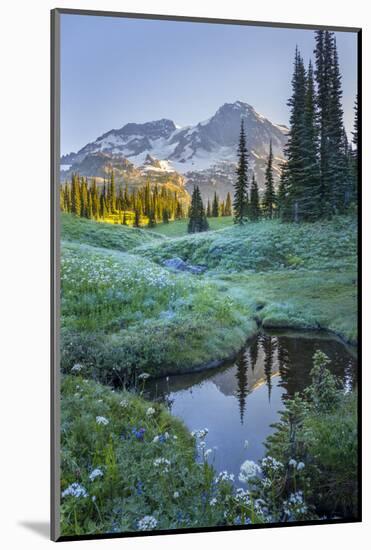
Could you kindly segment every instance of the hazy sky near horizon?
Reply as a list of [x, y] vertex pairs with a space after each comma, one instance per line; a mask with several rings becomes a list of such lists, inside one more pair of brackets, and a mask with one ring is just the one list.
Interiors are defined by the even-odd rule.
[[[61, 154], [76, 151], [108, 130], [121, 127], [128, 122], [144, 122], [165, 118], [171, 119], [180, 126], [192, 125], [208, 118], [224, 103], [239, 100], [249, 103], [260, 113], [275, 123], [288, 124], [289, 110], [286, 103], [291, 93], [291, 81], [295, 46], [298, 45], [306, 63], [313, 57], [314, 33], [310, 30], [183, 22], [132, 19], [62, 14], [61, 19]], [[357, 80], [357, 33], [337, 32], [336, 36], [343, 83], [343, 102], [345, 126], [348, 132], [352, 130]]]

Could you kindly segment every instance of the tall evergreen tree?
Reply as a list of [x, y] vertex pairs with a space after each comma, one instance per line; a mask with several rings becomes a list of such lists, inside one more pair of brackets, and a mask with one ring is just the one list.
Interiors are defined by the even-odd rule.
[[318, 130], [314, 81], [313, 68], [310, 60], [307, 74], [305, 95], [304, 116], [303, 151], [302, 150], [303, 161], [303, 172], [301, 189], [300, 210], [301, 220], [312, 221], [321, 217], [321, 199], [319, 153]]
[[218, 217], [219, 215], [219, 199], [216, 193], [215, 191], [212, 205], [212, 211], [211, 213], [212, 217]]
[[225, 216], [231, 216], [232, 214], [232, 204], [230, 192], [228, 191], [225, 204]]
[[72, 177], [71, 201], [71, 212], [76, 215], [80, 216], [81, 214], [81, 208], [80, 189], [80, 185], [78, 177], [76, 174], [73, 174]]
[[209, 227], [206, 216], [200, 192], [198, 186], [195, 186], [192, 195], [191, 203], [189, 212], [188, 233], [192, 233], [206, 231]]
[[253, 222], [259, 220], [261, 216], [261, 212], [259, 200], [259, 194], [258, 187], [254, 172], [253, 171], [252, 177], [250, 195], [249, 207], [250, 213], [250, 218]]
[[207, 217], [211, 217], [211, 208], [210, 201], [208, 198], [207, 205], [207, 209], [206, 213]]
[[343, 211], [345, 199], [344, 192], [344, 182], [342, 178], [344, 177], [344, 156], [343, 151], [344, 143], [342, 97], [341, 75], [340, 73], [336, 41], [334, 33], [331, 33], [331, 71], [329, 107], [329, 124], [328, 128], [329, 148], [329, 164], [328, 162], [329, 173], [330, 215]]
[[285, 149], [285, 154], [287, 159], [286, 172], [286, 179], [285, 210], [287, 218], [299, 222], [301, 218], [300, 203], [303, 193], [304, 161], [303, 156], [305, 128], [305, 117], [304, 119], [305, 105], [306, 79], [305, 70], [302, 58], [296, 47], [294, 65], [294, 71], [292, 81], [292, 95], [288, 102], [290, 109], [290, 128], [288, 136], [288, 140]]
[[242, 224], [247, 221], [248, 193], [248, 154], [246, 146], [246, 140], [243, 120], [241, 120], [241, 124], [238, 151], [238, 156], [237, 179], [234, 185], [235, 192], [233, 205], [234, 215], [234, 223]]
[[[265, 190], [263, 198], [263, 203], [262, 205], [264, 214], [266, 218], [271, 219], [274, 217], [275, 210], [276, 206], [276, 196], [274, 187], [273, 170], [273, 158], [272, 141], [270, 141], [269, 155], [268, 156], [265, 174]], [[250, 207], [251, 210], [251, 204]]]

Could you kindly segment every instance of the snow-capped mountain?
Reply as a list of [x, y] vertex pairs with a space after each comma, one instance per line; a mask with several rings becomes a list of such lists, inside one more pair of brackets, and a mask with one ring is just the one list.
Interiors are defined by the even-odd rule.
[[234, 103], [226, 103], [209, 119], [196, 125], [182, 128], [177, 127], [173, 121], [165, 119], [140, 124], [132, 123], [125, 124], [122, 128], [111, 130], [85, 146], [80, 151], [62, 157], [60, 168], [78, 172], [81, 164], [86, 168], [87, 160], [93, 164], [95, 156], [117, 159], [127, 159], [143, 172], [169, 172], [174, 171], [184, 174], [190, 184], [199, 183], [205, 195], [209, 195], [208, 188], [211, 184], [210, 193], [216, 187], [223, 196], [229, 180], [233, 179], [236, 160], [241, 120], [244, 120], [251, 169], [255, 170], [259, 184], [263, 182], [264, 167], [269, 148], [269, 142], [272, 140], [276, 171], [283, 158], [283, 149], [286, 142], [288, 129], [284, 126], [274, 124], [260, 114], [250, 105], [239, 100]]

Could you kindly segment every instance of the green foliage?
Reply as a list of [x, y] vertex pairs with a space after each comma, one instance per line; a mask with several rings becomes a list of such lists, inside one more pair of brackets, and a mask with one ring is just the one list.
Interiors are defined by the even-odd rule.
[[90, 375], [106, 383], [132, 383], [140, 372], [146, 371], [157, 375], [184, 370], [191, 370], [213, 360], [222, 360], [240, 348], [248, 335], [254, 331], [254, 325], [247, 305], [235, 303], [228, 295], [221, 293], [213, 283], [194, 276], [174, 274], [140, 257], [66, 242], [62, 250], [62, 352], [61, 363], [65, 373], [76, 363], [82, 362], [87, 365]]
[[277, 461], [281, 466], [277, 470], [277, 478], [272, 492], [272, 484], [257, 479], [255, 491], [266, 501], [271, 514], [277, 521], [299, 519], [290, 507], [290, 503], [300, 504], [308, 518], [323, 517], [341, 517], [352, 518], [357, 517], [357, 407], [355, 393], [346, 393], [337, 380], [326, 367], [329, 363], [327, 356], [318, 350], [314, 356], [314, 366], [311, 373], [313, 382], [305, 391], [303, 395], [296, 394], [292, 399], [285, 401], [285, 408], [282, 412], [280, 422], [274, 425], [275, 430], [267, 440], [267, 453], [271, 460]]
[[200, 191], [198, 186], [195, 186], [192, 195], [191, 204], [189, 212], [188, 233], [197, 233], [207, 231], [209, 227]]
[[84, 365], [75, 365], [75, 375], [64, 376], [62, 380], [61, 457], [61, 535], [97, 534], [148, 530], [189, 528], [264, 522], [264, 515], [254, 505], [247, 492], [240, 490], [236, 491], [232, 483], [233, 477], [225, 472], [217, 475], [206, 459], [212, 450], [205, 449], [207, 430], [200, 430], [191, 436], [182, 423], [171, 415], [160, 404], [150, 404], [137, 394], [115, 391], [86, 379]]
[[98, 247], [124, 251], [129, 250], [138, 245], [147, 242], [162, 240], [160, 235], [145, 230], [123, 227], [127, 224], [119, 225], [115, 225], [95, 222], [69, 215], [71, 214], [61, 213], [61, 237], [63, 241], [77, 242]]
[[233, 188], [235, 189], [234, 196], [233, 208], [234, 214], [234, 223], [242, 225], [247, 221], [248, 205], [248, 155], [246, 145], [246, 138], [244, 128], [243, 120], [241, 120], [241, 125], [238, 149], [238, 157], [237, 178]]

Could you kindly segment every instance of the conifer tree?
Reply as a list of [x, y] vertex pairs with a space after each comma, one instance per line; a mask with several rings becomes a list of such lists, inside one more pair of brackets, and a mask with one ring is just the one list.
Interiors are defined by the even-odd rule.
[[250, 218], [252, 221], [256, 221], [260, 219], [261, 215], [260, 205], [259, 200], [259, 192], [257, 183], [254, 172], [252, 175], [249, 206], [250, 212]]
[[232, 214], [232, 205], [230, 192], [228, 191], [225, 204], [225, 216], [231, 216]]
[[303, 149], [302, 153], [303, 159], [303, 173], [301, 185], [300, 216], [305, 221], [312, 221], [318, 219], [321, 215], [321, 200], [320, 177], [318, 131], [315, 97], [313, 70], [312, 64], [310, 60], [307, 74], [305, 95], [304, 118]]
[[305, 107], [306, 75], [302, 58], [296, 47], [294, 65], [294, 71], [292, 79], [292, 95], [288, 102], [290, 109], [290, 128], [288, 136], [288, 140], [285, 149], [285, 154], [287, 159], [285, 188], [286, 186], [285, 203], [285, 211], [287, 219], [296, 221], [300, 221], [301, 216], [300, 207], [300, 201], [302, 200], [303, 190], [304, 163], [303, 156], [304, 145], [305, 123], [304, 115]]
[[233, 206], [234, 212], [234, 223], [242, 224], [247, 221], [248, 191], [248, 162], [245, 133], [244, 128], [243, 120], [241, 120], [241, 125], [238, 152], [238, 157], [237, 178], [233, 188], [235, 189]]
[[207, 217], [211, 217], [211, 208], [210, 201], [208, 198], [207, 205], [207, 209], [206, 213]]
[[190, 207], [189, 212], [188, 233], [193, 233], [200, 232], [208, 230], [209, 226], [207, 220], [200, 192], [198, 186], [195, 186], [192, 195], [191, 203]]
[[212, 211], [211, 213], [212, 217], [218, 217], [219, 215], [219, 199], [216, 193], [215, 191], [212, 205]]
[[116, 210], [116, 190], [114, 174], [113, 170], [111, 170], [109, 186], [108, 187], [108, 198], [109, 202], [107, 206], [107, 208], [110, 212], [114, 213]]
[[134, 221], [133, 223], [134, 227], [139, 228], [140, 226], [140, 212], [137, 206], [134, 211]]
[[273, 171], [273, 158], [272, 141], [270, 141], [269, 155], [268, 156], [265, 174], [265, 190], [263, 200], [263, 211], [266, 218], [273, 219], [276, 206], [276, 196], [274, 188]]
[[72, 177], [71, 201], [71, 212], [79, 217], [81, 213], [80, 187], [80, 186], [78, 178], [76, 174], [73, 174]]
[[127, 218], [125, 210], [124, 209], [122, 220], [122, 225], [126, 226], [128, 225]]

